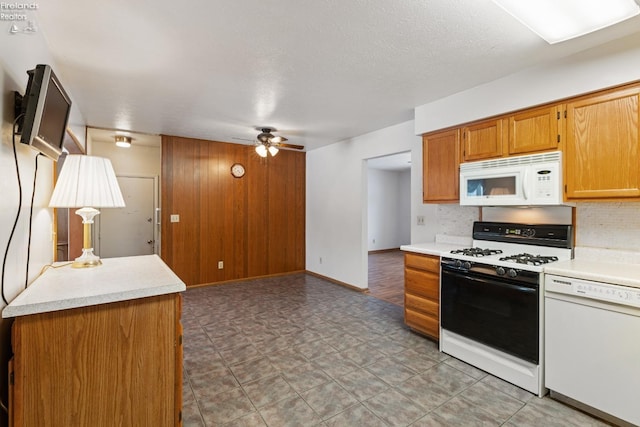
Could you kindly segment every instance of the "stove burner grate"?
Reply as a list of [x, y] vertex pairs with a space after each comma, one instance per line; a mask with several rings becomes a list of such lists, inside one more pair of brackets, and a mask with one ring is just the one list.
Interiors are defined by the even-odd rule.
[[462, 248], [464, 249], [453, 250], [449, 253], [454, 254], [459, 254], [467, 256], [480, 257], [501, 254], [503, 250], [495, 249], [471, 248]]
[[548, 256], [534, 255], [526, 253], [517, 254], [500, 258], [500, 261], [509, 261], [517, 263], [537, 266], [553, 262], [558, 261], [558, 257], [554, 256]]

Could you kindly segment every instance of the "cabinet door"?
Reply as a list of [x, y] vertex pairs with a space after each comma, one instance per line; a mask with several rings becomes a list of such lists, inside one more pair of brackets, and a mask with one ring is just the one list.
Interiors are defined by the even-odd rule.
[[470, 125], [463, 128], [463, 161], [471, 161], [499, 157], [503, 156], [503, 151], [505, 119], [493, 119], [486, 121]]
[[561, 117], [562, 105], [529, 110], [510, 116], [508, 120], [509, 125], [508, 136], [508, 151], [509, 155], [515, 155], [535, 152], [555, 150], [559, 148], [561, 133]]
[[567, 104], [567, 140], [565, 160], [565, 190], [567, 199], [626, 198], [640, 197], [640, 145], [638, 128], [639, 124], [639, 113], [638, 106], [640, 87], [631, 87], [579, 99]]
[[181, 350], [176, 335], [179, 318], [175, 293], [132, 300], [17, 317], [13, 325], [13, 364], [14, 382], [12, 390], [13, 421], [15, 426], [76, 426], [109, 427], [114, 425], [171, 427], [180, 426], [181, 378], [174, 377], [181, 372]]
[[455, 202], [459, 200], [459, 174], [460, 150], [459, 129], [441, 132], [423, 136], [423, 198], [424, 202]]

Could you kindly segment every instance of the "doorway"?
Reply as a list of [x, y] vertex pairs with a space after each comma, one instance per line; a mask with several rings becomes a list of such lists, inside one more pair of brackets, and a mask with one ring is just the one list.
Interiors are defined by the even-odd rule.
[[100, 215], [96, 219], [97, 227], [96, 252], [102, 258], [147, 255], [158, 253], [158, 225], [157, 210], [158, 178], [153, 176], [116, 176], [125, 202], [126, 207], [117, 209], [102, 209]]
[[399, 248], [402, 245], [410, 243], [411, 235], [411, 151], [369, 159], [367, 163], [367, 217], [368, 285], [370, 294], [377, 298], [402, 306], [404, 299], [404, 274], [403, 255]]

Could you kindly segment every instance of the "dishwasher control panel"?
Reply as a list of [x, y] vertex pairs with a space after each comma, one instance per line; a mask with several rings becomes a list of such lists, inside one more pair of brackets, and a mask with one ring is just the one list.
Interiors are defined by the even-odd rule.
[[552, 275], [546, 275], [545, 280], [545, 290], [572, 295], [581, 296], [598, 300], [613, 302], [629, 306], [640, 307], [640, 289], [632, 287], [625, 286], [585, 280]]

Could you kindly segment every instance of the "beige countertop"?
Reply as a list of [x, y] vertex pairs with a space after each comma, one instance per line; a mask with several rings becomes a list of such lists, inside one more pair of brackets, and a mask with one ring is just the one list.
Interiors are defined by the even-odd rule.
[[441, 256], [445, 255], [455, 249], [459, 249], [463, 246], [446, 243], [442, 243], [430, 242], [428, 243], [424, 243], [407, 245], [403, 245], [399, 248], [403, 251], [424, 254], [430, 255]]
[[400, 249], [407, 252], [411, 252], [429, 255], [441, 256], [446, 254], [453, 250], [468, 247], [470, 247], [472, 242], [470, 238], [456, 236], [440, 235], [436, 235], [435, 241], [405, 245], [401, 245]]
[[6, 318], [101, 304], [186, 291], [186, 286], [170, 268], [156, 255], [140, 256], [102, 259], [103, 265], [97, 267], [76, 269], [64, 263], [56, 263], [57, 268], [49, 268], [7, 306], [3, 310], [2, 317]]
[[640, 288], [640, 264], [634, 264], [618, 263], [602, 261], [596, 261], [588, 259], [574, 259], [570, 260], [557, 262], [544, 267], [545, 274], [552, 274], [561, 276], [621, 285]]

